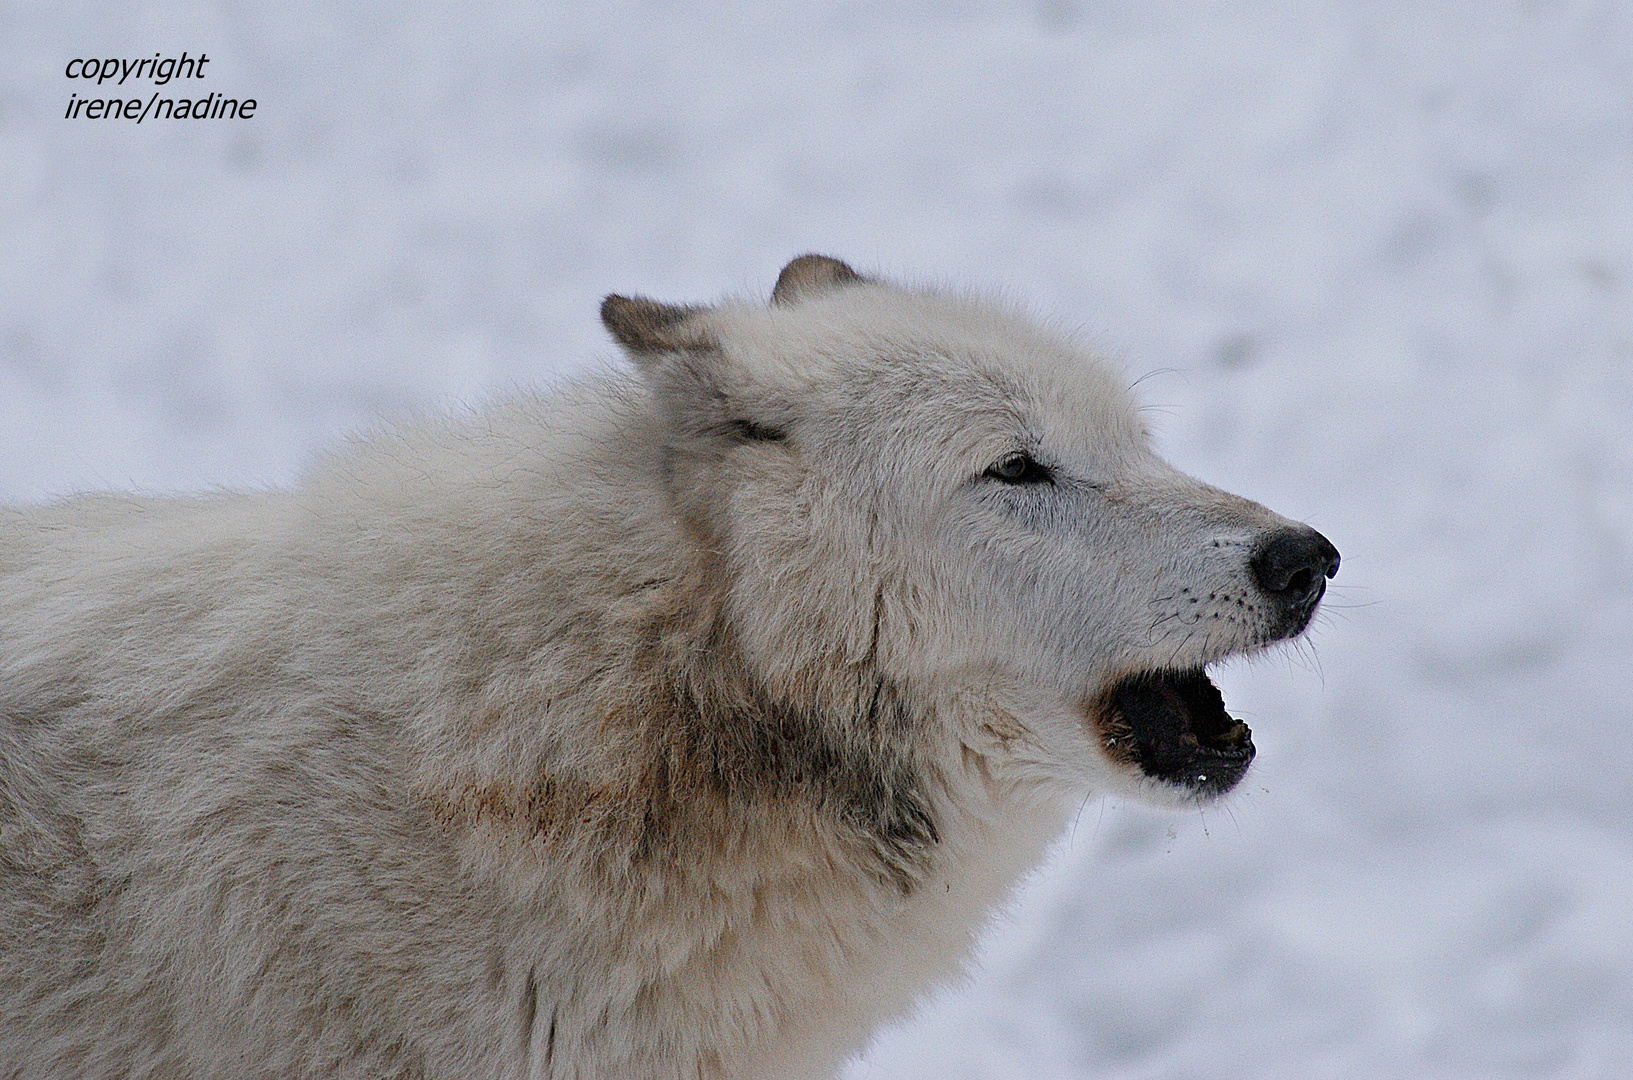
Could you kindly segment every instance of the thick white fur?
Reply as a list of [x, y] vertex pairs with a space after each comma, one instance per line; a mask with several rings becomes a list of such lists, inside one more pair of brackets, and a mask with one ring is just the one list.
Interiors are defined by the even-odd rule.
[[[1120, 377], [1077, 346], [996, 305], [824, 274], [791, 282], [777, 304], [673, 310], [628, 329], [640, 371], [358, 441], [289, 492], [180, 498], [89, 496], [42, 508], [0, 509], [0, 1077], [823, 1078], [926, 989], [955, 975], [983, 923], [1089, 792], [1183, 801], [1105, 754], [1085, 712], [1097, 692], [1131, 670], [1196, 666], [1269, 640], [1238, 600], [1252, 591], [1245, 552], [1282, 518], [1181, 475], [1156, 458]], [[982, 475], [1016, 447], [1048, 459], [1062, 479], [1047, 502]]]

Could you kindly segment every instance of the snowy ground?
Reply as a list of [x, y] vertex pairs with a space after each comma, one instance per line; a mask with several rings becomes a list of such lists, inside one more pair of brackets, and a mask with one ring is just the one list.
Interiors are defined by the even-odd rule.
[[[1220, 674], [1227, 699], [1255, 729], [1260, 763], [1228, 807], [1183, 816], [1094, 803], [991, 940], [979, 973], [882, 1038], [849, 1078], [1622, 1077], [1633, 1075], [1633, 60], [1633, 14], [1618, 4], [978, 3], [501, 4], [463, 11], [406, 4], [375, 16], [320, 3], [51, 4], [0, 4], [0, 497], [35, 499], [90, 487], [183, 489], [288, 482], [316, 449], [381, 415], [481, 397], [610, 356], [594, 315], [599, 294], [615, 289], [683, 300], [767, 288], [783, 259], [815, 248], [877, 270], [998, 289], [1088, 333], [1138, 377], [1170, 457], [1193, 473], [1316, 524], [1343, 549], [1344, 567], [1308, 649]], [[258, 98], [252, 121], [65, 121], [68, 59], [186, 50], [212, 57], [209, 89]]]

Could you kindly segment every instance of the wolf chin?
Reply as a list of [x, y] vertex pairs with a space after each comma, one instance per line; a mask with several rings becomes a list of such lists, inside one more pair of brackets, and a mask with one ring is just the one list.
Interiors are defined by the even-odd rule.
[[825, 1077], [927, 989], [957, 974], [987, 917], [1091, 792], [1182, 806], [1219, 797], [1240, 779], [1254, 755], [1248, 727], [1228, 715], [1205, 667], [1303, 632], [1339, 557], [1320, 534], [1182, 474], [1158, 459], [1121, 378], [1080, 347], [1002, 306], [875, 281], [830, 258], [804, 255], [784, 269], [769, 302], [682, 307], [609, 295], [601, 317], [637, 370], [358, 440], [290, 491], [159, 499], [104, 495], [0, 512], [0, 1077], [678, 1078]]

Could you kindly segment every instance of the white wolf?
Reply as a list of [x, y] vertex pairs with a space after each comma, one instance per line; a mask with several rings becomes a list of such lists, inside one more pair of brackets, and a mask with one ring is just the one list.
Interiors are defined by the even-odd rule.
[[834, 259], [806, 255], [785, 268], [769, 304], [675, 307], [611, 295], [601, 315], [640, 373], [362, 441], [289, 492], [168, 499], [98, 496], [0, 514], [0, 1077], [719, 1078], [826, 1076], [919, 993], [956, 973], [983, 921], [1090, 791], [1180, 803], [1217, 797], [1240, 779], [1254, 753], [1247, 727], [1229, 717], [1203, 666], [1302, 632], [1339, 557], [1320, 534], [1181, 474], [1157, 458], [1119, 377], [1078, 348], [1004, 308], [865, 279]]

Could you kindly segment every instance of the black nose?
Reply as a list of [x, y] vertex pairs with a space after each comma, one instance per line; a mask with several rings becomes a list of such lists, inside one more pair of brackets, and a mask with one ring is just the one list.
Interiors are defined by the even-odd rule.
[[1339, 551], [1322, 535], [1309, 527], [1296, 527], [1274, 533], [1261, 543], [1250, 562], [1255, 579], [1265, 592], [1291, 609], [1300, 609], [1314, 604], [1324, 592], [1325, 580], [1336, 575], [1340, 561]]

